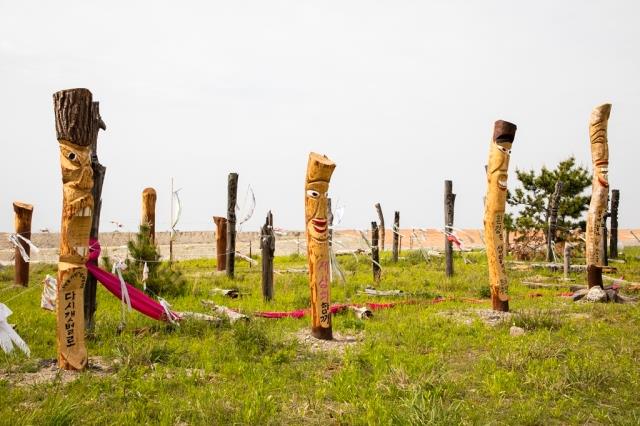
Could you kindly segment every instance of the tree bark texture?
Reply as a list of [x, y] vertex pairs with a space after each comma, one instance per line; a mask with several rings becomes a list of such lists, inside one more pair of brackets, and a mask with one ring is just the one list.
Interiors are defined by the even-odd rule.
[[84, 301], [84, 288], [88, 273], [85, 265], [88, 255], [88, 245], [92, 223], [92, 215], [94, 204], [92, 192], [93, 188], [93, 172], [91, 164], [91, 140], [94, 121], [91, 92], [86, 89], [72, 89], [56, 92], [53, 96], [57, 138], [59, 142], [63, 189], [62, 216], [58, 270], [57, 307], [57, 346], [59, 367], [68, 370], [83, 370], [87, 363], [87, 352], [85, 344]]
[[262, 287], [263, 297], [265, 301], [269, 301], [273, 299], [274, 295], [274, 274], [273, 261], [275, 249], [275, 235], [273, 229], [273, 217], [271, 211], [269, 211], [265, 223], [261, 229], [261, 237], [260, 244], [262, 259]]
[[[26, 239], [31, 240], [31, 226], [33, 209], [32, 205], [16, 201], [13, 204], [13, 208], [15, 215], [14, 221], [15, 229], [15, 233]], [[25, 261], [22, 257], [20, 250], [16, 247], [15, 252], [15, 284], [24, 286], [28, 286], [29, 280], [29, 262]], [[27, 254], [30, 255], [30, 247], [27, 243], [18, 238], [18, 242]]]
[[237, 197], [238, 173], [230, 173], [228, 176], [228, 199], [227, 222], [227, 236], [226, 259], [226, 266], [227, 276], [232, 279], [234, 278], [235, 272], [236, 231], [236, 211]]
[[384, 252], [385, 248], [385, 223], [383, 214], [380, 203], [376, 203], [375, 206], [379, 220], [379, 231], [380, 239], [379, 243], [380, 251]]
[[[92, 194], [94, 202], [94, 206], [90, 234], [90, 239], [98, 240], [99, 236], [100, 217], [102, 201], [101, 196], [104, 180], [106, 173], [106, 167], [99, 162], [97, 150], [98, 133], [101, 129], [106, 131], [106, 125], [100, 115], [98, 102], [92, 102], [91, 143], [92, 148], [91, 159], [91, 164], [93, 175], [93, 183]], [[96, 296], [97, 286], [97, 280], [93, 275], [88, 274], [84, 289], [84, 316], [87, 335], [92, 335], [94, 330], [94, 316], [97, 309], [97, 300]]]
[[619, 197], [620, 191], [614, 188], [611, 192], [610, 224], [610, 248], [609, 253], [610, 257], [614, 259], [618, 257], [618, 219]]
[[157, 196], [156, 189], [149, 187], [143, 190], [142, 195], [142, 200], [141, 223], [146, 225], [149, 227], [149, 231], [150, 241], [155, 245], [156, 206]]
[[549, 220], [547, 238], [547, 261], [551, 262], [555, 261], [553, 251], [555, 247], [557, 228], [558, 211], [563, 184], [558, 180], [555, 185], [554, 191], [549, 202]]
[[444, 207], [445, 229], [445, 236], [444, 240], [445, 246], [445, 272], [447, 277], [451, 277], [454, 273], [453, 260], [453, 247], [450, 235], [453, 231], [455, 198], [456, 196], [452, 191], [452, 180], [445, 180], [444, 189]]
[[499, 119], [494, 126], [494, 132], [490, 147], [487, 171], [487, 191], [485, 200], [484, 219], [484, 236], [488, 262], [489, 276], [493, 309], [499, 311], [509, 311], [508, 286], [504, 262], [505, 251], [504, 242], [504, 219], [507, 190], [508, 170], [511, 149], [517, 129], [516, 125]]
[[329, 230], [327, 212], [327, 196], [330, 180], [336, 165], [326, 156], [311, 152], [309, 156], [305, 181], [305, 217], [309, 271], [309, 282], [311, 294], [311, 307], [312, 335], [318, 339], [332, 340], [332, 326], [330, 308], [330, 273]]
[[593, 110], [590, 119], [589, 130], [593, 169], [592, 192], [590, 204], [587, 216], [586, 247], [587, 279], [589, 288], [596, 286], [603, 287], [602, 278], [603, 255], [601, 246], [603, 217], [606, 212], [608, 196], [608, 161], [609, 157], [608, 150], [607, 128], [612, 104], [603, 104]]
[[371, 224], [372, 234], [371, 244], [372, 242], [372, 265], [373, 279], [375, 283], [379, 283], [381, 276], [380, 262], [379, 253], [379, 228], [376, 222], [372, 220]]
[[217, 268], [218, 271], [224, 271], [226, 268], [226, 261], [227, 239], [227, 219], [224, 217], [214, 216], [213, 219], [216, 226], [216, 246]]
[[393, 239], [392, 258], [393, 262], [398, 262], [399, 254], [400, 232], [400, 212], [396, 210], [394, 214], [393, 233]]

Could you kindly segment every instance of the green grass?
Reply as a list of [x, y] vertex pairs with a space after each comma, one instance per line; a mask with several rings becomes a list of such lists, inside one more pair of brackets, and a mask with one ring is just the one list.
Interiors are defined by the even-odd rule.
[[[549, 271], [509, 271], [512, 317], [509, 322], [491, 328], [478, 319], [465, 322], [454, 318], [477, 318], [473, 311], [488, 308], [486, 259], [479, 253], [467, 255], [477, 263], [465, 264], [459, 256], [455, 260], [456, 277], [445, 279], [443, 259], [434, 258], [428, 265], [418, 252], [404, 253], [405, 259], [394, 266], [383, 252], [384, 276], [378, 289], [399, 289], [420, 295], [408, 298], [424, 302], [375, 311], [372, 320], [360, 321], [347, 312], [334, 317], [334, 330], [342, 334], [363, 336], [362, 342], [341, 352], [314, 352], [294, 338], [296, 332], [309, 327], [309, 319], [255, 319], [245, 324], [185, 322], [178, 327], [152, 321], [135, 312], [128, 315], [125, 331], [119, 334], [120, 301], [99, 287], [95, 338], [87, 342], [90, 356], [101, 356], [115, 365], [106, 376], [83, 372], [77, 380], [64, 384], [60, 380], [31, 386], [16, 386], [11, 379], [0, 380], [0, 424], [426, 424], [638, 424], [640, 420], [640, 306], [576, 304], [558, 296], [560, 290], [527, 288], [520, 283], [534, 275], [554, 276]], [[245, 261], [238, 261], [236, 281], [214, 273], [215, 260], [195, 260], [176, 263], [189, 282], [187, 295], [170, 299], [174, 309], [205, 312], [199, 301], [206, 298], [247, 313], [262, 310], [292, 310], [309, 304], [307, 274], [282, 273], [275, 276], [275, 301], [266, 304], [261, 299], [259, 267], [249, 268]], [[39, 309], [41, 284], [44, 274], [55, 273], [55, 265], [32, 265], [30, 291], [11, 287], [13, 275], [11, 268], [0, 269], [0, 302], [4, 302], [15, 312], [9, 319], [32, 349], [32, 358], [0, 352], [0, 377], [9, 371], [14, 377], [39, 370], [39, 360], [56, 358], [54, 314]], [[362, 302], [371, 300], [358, 292], [373, 284], [370, 265], [364, 258], [340, 257], [348, 282], [332, 284], [333, 302]], [[627, 264], [613, 264], [626, 279], [640, 282], [640, 249], [626, 249]], [[249, 295], [235, 300], [208, 294], [212, 287], [236, 287]], [[277, 257], [275, 269], [300, 268], [306, 264], [302, 256]], [[511, 337], [508, 328], [515, 324], [527, 330], [524, 336]], [[443, 303], [425, 303], [437, 295], [449, 298]], [[580, 283], [585, 277], [577, 274], [573, 276]], [[383, 298], [378, 301], [394, 301], [398, 298]]]

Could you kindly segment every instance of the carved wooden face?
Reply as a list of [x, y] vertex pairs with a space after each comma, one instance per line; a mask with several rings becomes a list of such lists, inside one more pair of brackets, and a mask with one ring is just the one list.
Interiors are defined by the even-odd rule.
[[508, 169], [510, 154], [510, 149], [513, 143], [505, 142], [499, 142], [501, 143], [494, 142], [492, 149], [496, 149], [498, 151], [497, 155], [490, 156], [490, 162], [488, 166], [488, 175], [487, 175], [490, 185], [496, 185], [502, 191], [506, 192], [508, 180]]
[[307, 220], [307, 229], [308, 235], [316, 241], [323, 242], [328, 240], [328, 231], [329, 225], [327, 216], [327, 194], [329, 183], [326, 181], [317, 181], [313, 182], [308, 182], [305, 189], [305, 216]]
[[608, 178], [608, 145], [605, 139], [597, 139], [592, 146], [592, 157], [594, 164], [594, 172], [596, 177], [598, 181], [603, 187], [609, 187]]
[[68, 245], [68, 249], [61, 249], [61, 255], [74, 254], [86, 257], [93, 206], [92, 188], [93, 184], [93, 172], [91, 166], [91, 148], [79, 146], [60, 140], [60, 151], [63, 186], [64, 209], [62, 214], [65, 218], [62, 231], [65, 235], [65, 240]]

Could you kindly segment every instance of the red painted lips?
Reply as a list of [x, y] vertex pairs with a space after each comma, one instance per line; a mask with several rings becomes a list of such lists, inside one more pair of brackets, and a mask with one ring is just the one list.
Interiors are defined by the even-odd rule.
[[312, 219], [312, 222], [314, 230], [319, 233], [324, 233], [327, 229], [327, 220], [325, 219]]

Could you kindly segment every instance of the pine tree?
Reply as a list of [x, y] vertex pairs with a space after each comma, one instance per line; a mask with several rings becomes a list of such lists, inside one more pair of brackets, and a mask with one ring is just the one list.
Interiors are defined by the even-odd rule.
[[584, 195], [584, 190], [590, 186], [592, 177], [588, 169], [576, 165], [575, 157], [570, 157], [558, 164], [552, 171], [543, 166], [538, 174], [533, 170], [526, 171], [516, 170], [517, 177], [522, 187], [508, 194], [508, 204], [517, 208], [519, 213], [515, 220], [515, 229], [519, 232], [532, 232], [547, 231], [548, 225], [550, 200], [555, 188], [555, 183], [560, 180], [563, 184], [558, 211], [558, 241], [564, 240], [568, 232], [575, 227], [585, 228], [585, 223], [582, 217], [584, 212], [588, 209], [590, 195]]

